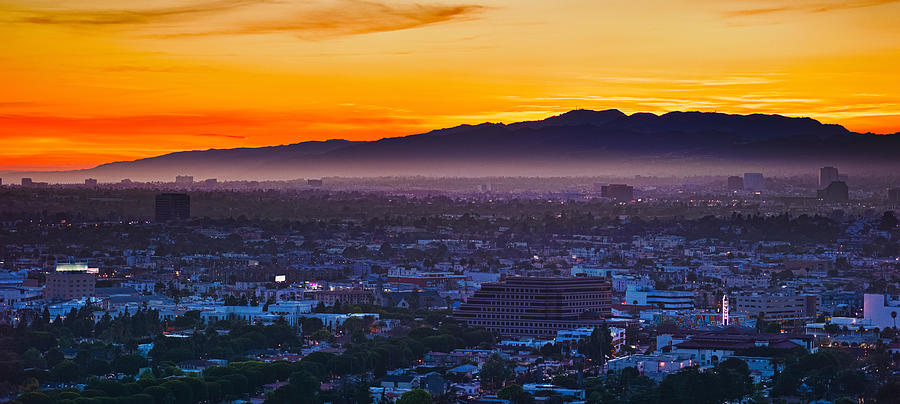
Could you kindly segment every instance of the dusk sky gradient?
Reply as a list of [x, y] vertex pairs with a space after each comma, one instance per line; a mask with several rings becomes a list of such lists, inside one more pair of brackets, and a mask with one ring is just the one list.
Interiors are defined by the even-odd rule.
[[900, 131], [900, 1], [874, 0], [461, 0], [457, 1], [333, 0], [0, 0], [0, 170], [88, 168], [106, 162], [152, 156], [180, 150], [264, 146], [334, 138], [364, 140], [411, 134], [464, 123], [505, 122], [539, 119], [576, 108], [619, 109], [627, 113], [690, 110], [806, 116], [861, 132], [892, 133]]

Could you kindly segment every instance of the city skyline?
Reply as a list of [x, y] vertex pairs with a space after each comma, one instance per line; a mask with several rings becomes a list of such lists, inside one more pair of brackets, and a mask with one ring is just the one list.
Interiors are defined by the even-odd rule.
[[0, 152], [1, 170], [70, 169], [185, 150], [276, 145], [334, 138], [365, 140], [412, 134], [458, 124], [539, 119], [577, 108], [617, 108], [627, 113], [690, 110], [806, 116], [861, 132], [892, 133], [900, 131], [900, 113], [894, 67], [900, 47], [895, 21], [900, 5], [893, 1], [712, 2], [708, 1], [577, 2], [372, 2], [350, 1], [286, 2], [235, 0], [176, 2], [158, 0], [135, 6], [101, 0], [66, 2], [9, 0], [0, 2], [0, 13], [5, 23], [0, 31], [10, 45], [0, 68], [5, 95], [0, 102], [0, 137], [6, 147]]

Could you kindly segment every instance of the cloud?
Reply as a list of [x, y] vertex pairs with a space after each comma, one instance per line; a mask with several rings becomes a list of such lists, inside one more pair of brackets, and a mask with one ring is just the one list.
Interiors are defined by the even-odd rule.
[[749, 17], [780, 14], [785, 13], [821, 13], [840, 10], [870, 7], [878, 6], [900, 2], [900, 0], [851, 0], [847, 1], [833, 0], [811, 1], [794, 0], [789, 2], [779, 2], [770, 6], [764, 7], [736, 9], [723, 12], [723, 16], [731, 18]]
[[90, 10], [37, 9], [19, 10], [24, 15], [18, 22], [37, 24], [75, 26], [105, 26], [150, 24], [167, 22], [181, 18], [196, 17], [229, 11], [243, 7], [267, 2], [267, 0], [214, 0], [206, 2], [173, 7], [149, 9]]
[[213, 133], [199, 133], [201, 134], [197, 134], [194, 136], [209, 137], [231, 138], [236, 139], [246, 139], [246, 136], [234, 135], [223, 134]]
[[311, 39], [394, 31], [417, 28], [457, 20], [470, 19], [487, 8], [485, 6], [470, 4], [405, 4], [391, 5], [383, 2], [359, 0], [341, 0], [325, 6], [320, 5], [302, 10], [294, 10], [276, 18], [255, 21], [238, 26], [224, 29], [191, 31], [161, 35], [165, 37], [181, 37], [218, 35], [287, 34], [302, 38]]
[[[284, 33], [304, 38], [322, 38], [411, 29], [456, 20], [472, 18], [487, 7], [474, 4], [429, 4], [412, 3], [390, 4], [384, 1], [364, 0], [343, 0], [288, 2], [277, 0], [215, 0], [168, 8], [102, 10], [72, 9], [20, 9], [14, 10], [20, 17], [10, 22], [77, 27], [142, 27], [161, 28], [162, 32], [150, 32], [149, 37], [172, 38], [198, 36]], [[230, 14], [226, 20], [205, 21], [225, 14]], [[243, 10], [250, 7], [254, 10]]]

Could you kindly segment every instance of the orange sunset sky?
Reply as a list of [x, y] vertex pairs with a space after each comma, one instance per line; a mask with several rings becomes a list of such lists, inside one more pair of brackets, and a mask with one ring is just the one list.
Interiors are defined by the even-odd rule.
[[461, 0], [457, 1], [331, 0], [0, 0], [0, 170], [84, 168], [107, 162], [151, 156], [178, 150], [272, 145], [333, 138], [360, 140], [416, 133], [457, 124], [538, 119], [576, 108], [618, 108], [625, 112], [691, 110], [807, 116], [862, 132], [892, 133], [900, 130], [900, 0]]

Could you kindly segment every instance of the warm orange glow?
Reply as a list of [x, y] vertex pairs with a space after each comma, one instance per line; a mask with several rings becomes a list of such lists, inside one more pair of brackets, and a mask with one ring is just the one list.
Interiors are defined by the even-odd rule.
[[0, 169], [79, 169], [110, 161], [145, 157], [178, 150], [271, 145], [332, 138], [368, 139], [407, 134], [463, 123], [536, 119], [574, 108], [617, 108], [627, 112], [685, 110], [776, 113], [810, 117], [865, 132], [892, 133], [900, 130], [900, 25], [900, 2], [864, 0], [675, 0], [600, 1], [588, 0], [467, 0], [413, 1], [391, 0], [151, 0], [140, 2], [113, 0], [0, 0], [0, 37], [5, 48], [0, 60]]

